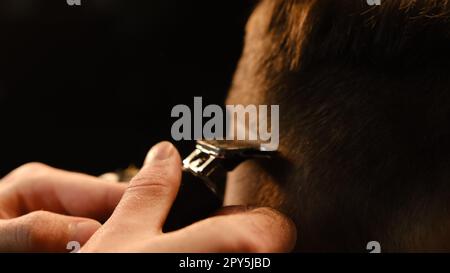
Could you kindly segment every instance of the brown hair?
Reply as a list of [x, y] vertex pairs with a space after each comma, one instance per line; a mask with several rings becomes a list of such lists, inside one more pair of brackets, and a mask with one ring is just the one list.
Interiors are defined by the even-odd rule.
[[370, 6], [363, 0], [267, 0], [260, 3], [248, 24], [246, 45], [233, 85], [234, 89], [245, 88], [249, 93], [258, 91], [264, 102], [280, 105], [280, 123], [281, 151], [292, 164], [291, 170], [285, 173], [288, 181], [282, 185], [287, 194], [283, 209], [295, 219], [299, 228], [299, 248], [305, 250], [337, 250], [362, 251], [368, 241], [379, 240], [385, 250], [433, 250], [450, 249], [450, 240], [441, 240], [448, 233], [450, 184], [450, 69], [450, 0], [383, 0], [380, 6]]

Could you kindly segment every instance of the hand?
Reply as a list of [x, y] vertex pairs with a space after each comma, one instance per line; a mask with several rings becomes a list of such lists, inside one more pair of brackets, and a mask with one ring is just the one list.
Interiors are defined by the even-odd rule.
[[98, 178], [82, 174], [59, 170], [37, 163], [29, 163], [17, 169], [1, 180], [0, 187], [0, 252], [67, 252], [66, 247], [69, 241], [77, 241], [83, 245], [101, 225], [99, 221], [106, 221], [118, 203], [127, 185], [103, 181]]
[[161, 232], [163, 225], [176, 196], [180, 184], [181, 174], [181, 159], [176, 149], [169, 143], [165, 142], [157, 145], [150, 152], [142, 169], [131, 181], [120, 202], [109, 219], [88, 241], [82, 248], [80, 252], [284, 252], [289, 251], [293, 248], [296, 238], [295, 228], [291, 221], [277, 211], [265, 208], [250, 209], [240, 208], [224, 209], [220, 215], [206, 219], [174, 232], [166, 233]]

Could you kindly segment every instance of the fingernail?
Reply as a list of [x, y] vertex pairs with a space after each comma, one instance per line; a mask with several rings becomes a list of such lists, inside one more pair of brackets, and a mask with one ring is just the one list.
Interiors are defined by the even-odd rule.
[[152, 161], [159, 160], [164, 160], [168, 158], [172, 155], [174, 150], [174, 146], [169, 142], [161, 142], [153, 147], [148, 154], [145, 161], [146, 164]]
[[101, 226], [101, 224], [95, 221], [91, 220], [86, 220], [88, 221], [82, 221], [76, 222], [71, 224], [71, 234], [72, 232], [71, 240], [74, 241], [78, 242], [82, 244], [86, 242]]

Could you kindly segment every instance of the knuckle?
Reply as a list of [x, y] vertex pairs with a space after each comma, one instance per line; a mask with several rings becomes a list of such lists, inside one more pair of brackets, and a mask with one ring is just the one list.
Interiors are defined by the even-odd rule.
[[26, 218], [27, 220], [28, 221], [32, 223], [36, 223], [40, 221], [45, 218], [48, 218], [49, 215], [51, 215], [51, 213], [46, 211], [40, 210], [38, 211], [34, 211], [28, 214]]
[[35, 211], [28, 214], [24, 217], [23, 224], [28, 227], [36, 227], [36, 229], [43, 225], [47, 225], [51, 223], [45, 223], [49, 221], [49, 219], [50, 213], [45, 211]]
[[41, 172], [44, 170], [48, 170], [49, 168], [48, 166], [42, 163], [36, 162], [29, 162], [31, 163], [27, 163], [18, 168], [17, 170], [22, 172], [25, 173], [30, 173]]
[[16, 169], [9, 175], [7, 180], [21, 182], [34, 181], [41, 177], [49, 172], [50, 168], [50, 167], [44, 164], [35, 162], [31, 162], [33, 163], [28, 163], [23, 165]]
[[136, 175], [131, 181], [128, 187], [127, 191], [133, 191], [139, 189], [147, 189], [151, 191], [155, 195], [165, 195], [172, 190], [172, 186], [170, 182], [170, 179], [167, 174], [163, 173], [164, 172], [150, 170], [150, 171], [141, 172]]

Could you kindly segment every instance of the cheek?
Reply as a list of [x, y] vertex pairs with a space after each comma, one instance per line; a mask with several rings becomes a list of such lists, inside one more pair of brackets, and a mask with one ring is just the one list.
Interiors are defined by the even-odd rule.
[[229, 173], [227, 180], [227, 184], [224, 205], [235, 205], [265, 206], [275, 208], [280, 208], [283, 202], [284, 198], [282, 191], [278, 183], [258, 166], [252, 162], [247, 162], [242, 164], [232, 172]]

